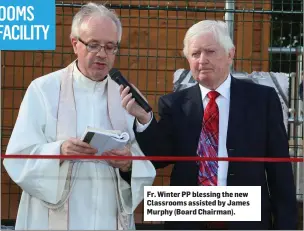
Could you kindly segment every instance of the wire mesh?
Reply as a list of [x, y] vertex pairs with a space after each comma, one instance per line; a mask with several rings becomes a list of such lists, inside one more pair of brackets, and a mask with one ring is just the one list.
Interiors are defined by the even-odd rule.
[[[298, 88], [300, 81], [300, 73], [303, 68], [301, 59], [304, 52], [297, 52], [303, 45], [303, 4], [301, 0], [292, 0], [288, 1], [280, 0], [243, 0], [229, 1], [234, 4], [234, 9], [227, 9], [227, 1], [206, 0], [200, 1], [130, 1], [108, 0], [105, 4], [116, 11], [121, 19], [123, 27], [123, 35], [115, 65], [123, 74], [142, 91], [157, 114], [157, 101], [161, 95], [171, 92], [173, 87], [172, 83], [174, 70], [181, 68], [189, 68], [185, 59], [182, 55], [183, 38], [187, 29], [196, 22], [205, 19], [224, 19], [227, 14], [233, 17], [232, 26], [233, 36], [236, 47], [236, 57], [233, 65], [234, 71], [250, 73], [254, 71], [277, 72], [289, 73], [290, 78], [290, 85], [289, 106], [291, 110], [288, 132], [290, 141], [290, 153], [294, 156], [303, 156], [303, 123], [301, 119], [302, 108], [298, 93]], [[83, 3], [88, 1], [56, 1], [56, 51], [35, 51], [31, 52], [19, 51], [8, 51], [2, 52], [2, 83], [1, 90], [2, 106], [1, 149], [4, 153], [17, 116], [20, 104], [26, 89], [31, 81], [36, 78], [67, 66], [75, 57], [69, 40], [69, 36], [72, 17]], [[13, 221], [16, 216], [21, 191], [19, 187], [13, 184], [2, 167], [2, 204], [1, 208], [2, 214], [1, 219], [6, 222]], [[171, 168], [158, 170], [158, 176], [155, 181], [155, 185], [168, 185]], [[136, 220], [137, 224], [143, 224], [142, 209], [140, 205], [136, 212]], [[304, 166], [297, 166], [295, 172], [299, 171]]]

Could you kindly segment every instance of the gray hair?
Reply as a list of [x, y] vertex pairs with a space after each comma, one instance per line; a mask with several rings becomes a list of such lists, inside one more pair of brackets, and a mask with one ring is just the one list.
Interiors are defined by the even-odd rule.
[[109, 9], [103, 5], [101, 4], [96, 4], [91, 2], [82, 6], [80, 10], [77, 12], [73, 18], [70, 37], [75, 38], [79, 37], [79, 30], [82, 24], [87, 19], [89, 19], [93, 17], [107, 17], [111, 19], [115, 24], [117, 28], [118, 36], [118, 42], [122, 41], [121, 40], [122, 34], [122, 27], [120, 19], [118, 17], [115, 12]]
[[234, 45], [232, 40], [229, 34], [228, 27], [226, 23], [222, 21], [208, 20], [204, 20], [197, 23], [190, 27], [186, 33], [184, 40], [184, 45], [183, 52], [186, 58], [188, 55], [188, 48], [190, 40], [196, 37], [206, 33], [212, 33], [215, 39], [221, 47], [223, 47], [227, 53], [230, 49], [234, 48]]

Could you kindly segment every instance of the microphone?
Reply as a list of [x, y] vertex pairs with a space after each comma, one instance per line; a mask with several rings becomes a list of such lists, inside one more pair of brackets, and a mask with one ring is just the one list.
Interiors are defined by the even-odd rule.
[[145, 100], [130, 83], [124, 78], [119, 70], [115, 68], [112, 68], [109, 72], [109, 74], [112, 80], [113, 80], [119, 85], [123, 85], [124, 87], [124, 88], [128, 86], [130, 89], [131, 94], [132, 92], [132, 96], [140, 107], [141, 107], [147, 112], [149, 112], [153, 110]]

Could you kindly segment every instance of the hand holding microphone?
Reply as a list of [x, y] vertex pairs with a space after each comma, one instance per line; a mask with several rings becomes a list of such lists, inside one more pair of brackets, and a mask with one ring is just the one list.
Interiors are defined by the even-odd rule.
[[149, 122], [151, 118], [151, 113], [152, 109], [144, 98], [134, 85], [130, 84], [121, 74], [117, 69], [113, 68], [112, 68], [109, 74], [110, 74], [111, 78], [118, 84], [120, 85], [120, 92], [122, 100], [122, 105], [128, 112], [130, 114], [137, 118], [138, 120], [141, 124], [145, 124]]

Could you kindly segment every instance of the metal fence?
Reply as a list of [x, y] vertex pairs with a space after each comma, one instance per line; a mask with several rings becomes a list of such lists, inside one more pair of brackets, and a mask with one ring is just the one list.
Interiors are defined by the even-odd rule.
[[[303, 0], [255, 0], [236, 0], [218, 1], [214, 0], [188, 1], [121, 1], [109, 0], [105, 4], [116, 11], [122, 20], [123, 34], [120, 50], [117, 56], [115, 66], [133, 83], [143, 92], [156, 112], [158, 98], [162, 95], [172, 91], [173, 73], [180, 68], [188, 68], [187, 63], [181, 53], [184, 35], [187, 29], [196, 22], [205, 19], [224, 19], [229, 23], [230, 32], [236, 46], [236, 57], [231, 71], [240, 73], [265, 72], [283, 72], [289, 75], [289, 104], [290, 114], [288, 130], [290, 145], [290, 155], [295, 156], [303, 156], [303, 111], [302, 102], [299, 97], [299, 85], [303, 68]], [[88, 1], [58, 2], [56, 4], [57, 36], [56, 34], [56, 51], [35, 51], [31, 52], [19, 51], [8, 51], [2, 52], [1, 64], [2, 68], [2, 104], [1, 151], [4, 152], [18, 113], [21, 100], [27, 87], [32, 80], [40, 76], [64, 67], [75, 58], [69, 39], [70, 28], [72, 17], [82, 4]], [[2, 203], [1, 207], [3, 224], [13, 224], [15, 219], [21, 191], [9, 178], [2, 167]], [[303, 201], [303, 192], [301, 178], [303, 166], [301, 162], [294, 166], [299, 201]], [[167, 185], [169, 181], [170, 167], [159, 171], [155, 181], [155, 185]], [[136, 224], [144, 224], [141, 205], [136, 212]]]

